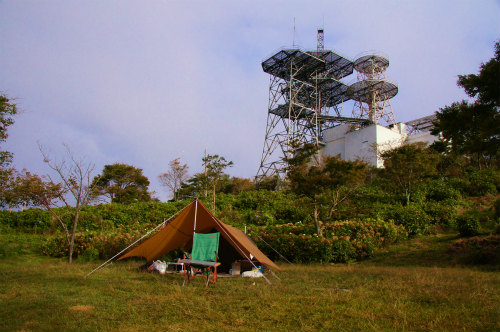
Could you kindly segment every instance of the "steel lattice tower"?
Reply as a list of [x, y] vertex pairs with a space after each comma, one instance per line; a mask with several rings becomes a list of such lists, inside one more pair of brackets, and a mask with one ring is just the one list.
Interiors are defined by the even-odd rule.
[[303, 51], [299, 49], [283, 49], [266, 60], [262, 64], [263, 70], [270, 75], [269, 97], [267, 123], [264, 144], [260, 166], [256, 177], [257, 181], [263, 177], [276, 175], [280, 176], [284, 175], [286, 166], [285, 158], [290, 158], [299, 146], [309, 142], [320, 146], [323, 131], [341, 122], [369, 123], [368, 119], [345, 118], [341, 116], [338, 105], [349, 99], [347, 92], [349, 87], [338, 80], [352, 74], [354, 65], [352, 61], [329, 50]]
[[352, 116], [358, 118], [366, 118], [375, 123], [385, 125], [395, 125], [396, 121], [390, 101], [398, 92], [397, 85], [386, 80], [385, 72], [389, 64], [389, 60], [385, 57], [378, 55], [371, 54], [358, 58], [354, 63], [354, 67], [358, 74], [358, 81], [349, 87], [349, 96], [355, 101]]

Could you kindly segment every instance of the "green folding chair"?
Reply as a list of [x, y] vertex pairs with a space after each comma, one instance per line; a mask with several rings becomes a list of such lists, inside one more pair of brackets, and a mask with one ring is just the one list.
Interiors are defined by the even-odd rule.
[[179, 261], [186, 266], [186, 271], [183, 285], [195, 277], [196, 273], [202, 274], [207, 279], [206, 286], [209, 282], [215, 284], [217, 280], [217, 267], [222, 264], [217, 261], [218, 257], [218, 253], [220, 233], [217, 232], [208, 234], [194, 233], [193, 244], [190, 258]]

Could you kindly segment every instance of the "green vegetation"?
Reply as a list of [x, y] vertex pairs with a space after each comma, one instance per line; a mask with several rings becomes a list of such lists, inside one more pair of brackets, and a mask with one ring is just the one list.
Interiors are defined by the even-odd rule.
[[93, 194], [97, 196], [104, 196], [110, 199], [111, 202], [125, 204], [129, 204], [134, 202], [151, 201], [151, 196], [148, 191], [148, 187], [150, 183], [147, 177], [143, 175], [142, 170], [129, 165], [118, 163], [110, 165], [105, 165], [102, 174], [96, 176], [92, 182]]

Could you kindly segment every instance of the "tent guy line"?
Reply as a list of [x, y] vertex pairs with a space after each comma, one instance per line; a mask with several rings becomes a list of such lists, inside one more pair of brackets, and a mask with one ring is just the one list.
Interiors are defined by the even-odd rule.
[[164, 227], [168, 226], [168, 222], [180, 213], [184, 208], [177, 211], [172, 215], [159, 224], [154, 228], [141, 237], [125, 248], [119, 252], [102, 264], [84, 276], [84, 278], [86, 278], [90, 275], [99, 270], [109, 263], [114, 259], [134, 245], [143, 239], [156, 230], [161, 226], [165, 226]]

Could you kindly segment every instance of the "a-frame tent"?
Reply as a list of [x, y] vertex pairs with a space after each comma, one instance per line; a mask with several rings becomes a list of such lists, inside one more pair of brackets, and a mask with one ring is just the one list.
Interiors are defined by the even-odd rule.
[[148, 262], [159, 258], [174, 250], [183, 246], [187, 250], [191, 249], [194, 232], [199, 233], [208, 233], [219, 232], [221, 236], [219, 246], [218, 262], [221, 262], [220, 271], [226, 271], [230, 269], [232, 263], [237, 260], [244, 260], [261, 263], [267, 267], [279, 270], [281, 269], [263, 253], [258, 248], [248, 236], [236, 228], [219, 221], [197, 198], [185, 208], [174, 218], [159, 231], [150, 238], [118, 258], [118, 260], [130, 257], [144, 257]]

